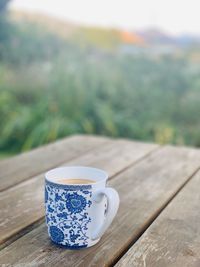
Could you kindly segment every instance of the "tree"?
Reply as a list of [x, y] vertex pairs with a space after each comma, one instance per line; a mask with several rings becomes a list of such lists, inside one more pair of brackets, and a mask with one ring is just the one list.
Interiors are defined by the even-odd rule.
[[1, 16], [3, 12], [5, 12], [7, 5], [10, 0], [0, 0], [0, 14]]
[[8, 47], [10, 42], [10, 39], [12, 35], [11, 25], [8, 20], [6, 16], [6, 11], [8, 4], [11, 1], [9, 0], [0, 0], [0, 60], [2, 60], [7, 52], [8, 51]]

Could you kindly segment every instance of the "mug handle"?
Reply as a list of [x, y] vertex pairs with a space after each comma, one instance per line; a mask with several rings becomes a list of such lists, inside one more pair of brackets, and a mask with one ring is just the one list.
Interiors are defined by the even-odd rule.
[[97, 203], [101, 202], [104, 196], [106, 196], [107, 200], [107, 209], [105, 217], [105, 219], [102, 225], [101, 225], [93, 232], [91, 236], [92, 240], [94, 240], [100, 238], [111, 224], [117, 212], [119, 205], [119, 196], [116, 190], [112, 188], [109, 187], [99, 190], [96, 191], [93, 196], [93, 201]]

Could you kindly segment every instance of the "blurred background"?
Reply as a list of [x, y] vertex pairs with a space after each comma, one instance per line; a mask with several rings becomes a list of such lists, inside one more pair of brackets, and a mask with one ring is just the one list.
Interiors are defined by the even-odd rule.
[[42, 0], [0, 0], [0, 157], [4, 158], [56, 140], [72, 134], [81, 133], [121, 137], [160, 143], [170, 143], [180, 145], [200, 146], [200, 29], [199, 4], [197, 0], [170, 0], [166, 1], [158, 0], [147, 1], [123, 0], [83, 0]]

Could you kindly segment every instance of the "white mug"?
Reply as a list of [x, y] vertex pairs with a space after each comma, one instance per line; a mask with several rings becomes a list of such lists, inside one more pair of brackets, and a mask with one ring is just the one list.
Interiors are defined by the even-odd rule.
[[[99, 169], [88, 167], [75, 166], [73, 167], [64, 167], [53, 169], [46, 173], [45, 178], [45, 198], [46, 220], [49, 235], [53, 242], [70, 249], [76, 249], [93, 246], [98, 242], [115, 217], [119, 206], [119, 197], [117, 191], [112, 188], [106, 186], [106, 181], [108, 177], [107, 173]], [[70, 179], [85, 179], [94, 181], [90, 184], [62, 184], [60, 180], [69, 178]]]

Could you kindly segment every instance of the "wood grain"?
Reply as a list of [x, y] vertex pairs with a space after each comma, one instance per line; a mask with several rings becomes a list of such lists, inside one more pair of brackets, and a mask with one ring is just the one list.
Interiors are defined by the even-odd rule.
[[47, 145], [22, 154], [5, 160], [0, 161], [0, 192], [31, 177], [63, 163], [64, 162], [82, 154], [99, 145], [103, 145], [108, 139], [101, 137], [86, 136], [82, 135], [78, 135], [63, 139], [52, 144]]
[[199, 192], [200, 184], [200, 172], [198, 172], [187, 185], [182, 190], [167, 207], [145, 233], [138, 241], [118, 263], [116, 266], [121, 267], [133, 266], [142, 267], [146, 266], [151, 267], [200, 267], [200, 196]]
[[[0, 208], [1, 212], [0, 219], [0, 243], [4, 242], [20, 231], [39, 220], [44, 216], [43, 203], [43, 192], [44, 174], [42, 174], [26, 181], [1, 193], [0, 196]], [[120, 140], [118, 141], [110, 141], [103, 145], [75, 159], [68, 162], [68, 165], [88, 165], [105, 169], [111, 177], [143, 157], [150, 152], [158, 147], [157, 145], [147, 144]]]
[[111, 226], [98, 244], [91, 248], [78, 251], [72, 251], [59, 248], [52, 244], [47, 235], [47, 231], [44, 224], [14, 242], [0, 252], [0, 264], [33, 264], [33, 266], [43, 266], [44, 262], [48, 266], [89, 266], [109, 266], [115, 263], [116, 261], [149, 225], [180, 188], [199, 167], [200, 163], [200, 150], [190, 149], [165, 147], [151, 154], [143, 160], [118, 175], [110, 181], [110, 185], [118, 190], [121, 202], [119, 211], [116, 218]]

